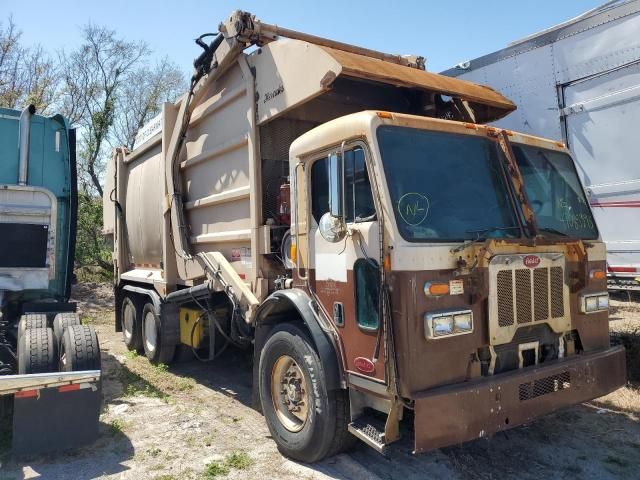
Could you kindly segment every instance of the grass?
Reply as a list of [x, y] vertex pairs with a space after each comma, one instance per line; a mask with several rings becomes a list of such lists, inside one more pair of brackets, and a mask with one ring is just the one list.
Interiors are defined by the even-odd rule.
[[206, 465], [204, 473], [204, 478], [210, 479], [213, 478], [222, 477], [228, 475], [230, 471], [229, 467], [223, 462], [215, 461], [217, 462], [212, 462]]
[[174, 476], [176, 475], [168, 474], [164, 474], [162, 475], [161, 475], [153, 477], [153, 480], [177, 480], [178, 477]]
[[147, 397], [158, 398], [164, 401], [168, 401], [169, 395], [159, 389], [137, 373], [123, 366], [120, 375], [120, 380], [123, 386], [123, 391], [125, 396], [143, 396]]
[[123, 432], [125, 428], [125, 423], [123, 420], [119, 419], [114, 419], [109, 425], [109, 429], [111, 434], [115, 436], [116, 435], [123, 433]]
[[126, 358], [130, 360], [137, 359], [135, 358], [139, 357], [138, 353], [134, 350], [127, 350], [127, 351], [125, 354]]
[[217, 461], [209, 463], [205, 468], [204, 477], [208, 479], [222, 477], [228, 475], [232, 469], [239, 470], [245, 470], [255, 463], [253, 459], [245, 452], [233, 452], [224, 459], [224, 461]]
[[226, 463], [229, 467], [240, 470], [244, 470], [248, 468], [253, 465], [254, 461], [246, 452], [235, 452], [226, 457]]

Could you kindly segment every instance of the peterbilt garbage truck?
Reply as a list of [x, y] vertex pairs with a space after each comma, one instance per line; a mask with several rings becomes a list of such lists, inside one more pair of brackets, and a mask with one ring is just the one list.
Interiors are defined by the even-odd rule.
[[104, 231], [113, 237], [117, 328], [129, 348], [145, 352], [152, 362], [171, 362], [177, 352], [192, 349], [201, 359], [214, 359], [230, 344], [252, 349], [254, 399], [282, 453], [298, 460], [316, 461], [347, 448], [356, 437], [379, 451], [400, 438], [401, 422], [412, 423], [416, 453], [485, 436], [531, 421], [551, 411], [609, 393], [625, 383], [624, 349], [610, 346], [604, 247], [570, 155], [564, 144], [483, 125], [515, 110], [513, 102], [487, 87], [426, 72], [423, 58], [385, 54], [263, 23], [247, 12], [235, 11], [221, 23], [213, 41], [196, 40], [205, 49], [197, 59], [189, 91], [175, 103], [164, 104], [162, 115], [141, 132], [133, 150], [117, 149], [109, 166], [104, 199]]
[[[12, 416], [12, 451], [18, 454], [47, 452], [86, 445], [97, 437], [101, 399], [100, 384], [100, 355], [97, 337], [93, 326], [81, 325], [74, 302], [69, 302], [76, 238], [77, 188], [75, 154], [75, 131], [61, 114], [48, 117], [36, 114], [34, 105], [30, 105], [22, 111], [0, 107], [0, 426], [5, 424], [5, 416]], [[1, 436], [11, 434], [2, 428]]]

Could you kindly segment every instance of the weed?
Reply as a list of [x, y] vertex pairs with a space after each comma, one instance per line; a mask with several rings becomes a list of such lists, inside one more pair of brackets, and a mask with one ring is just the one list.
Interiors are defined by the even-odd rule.
[[144, 396], [154, 398], [158, 398], [164, 401], [168, 401], [168, 395], [163, 392], [136, 373], [125, 367], [123, 367], [120, 373], [120, 381], [123, 383], [124, 396]]
[[161, 475], [153, 477], [153, 480], [177, 480], [177, 478], [175, 475], [169, 474], [165, 474]]
[[229, 467], [225, 464], [221, 462], [215, 461], [217, 462], [212, 462], [206, 465], [204, 475], [204, 477], [208, 479], [220, 477], [228, 475], [230, 471]]
[[166, 364], [160, 363], [158, 364], [153, 366], [154, 370], [159, 373], [164, 373], [168, 372], [168, 367]]
[[246, 469], [253, 465], [254, 461], [246, 452], [234, 452], [225, 459], [226, 466], [236, 469], [241, 470]]
[[125, 354], [126, 358], [133, 360], [139, 356], [137, 352], [134, 350], [127, 350], [127, 351]]
[[155, 458], [156, 457], [161, 453], [162, 453], [162, 450], [158, 448], [154, 447], [147, 450], [147, 454], [151, 455], [150, 456]]
[[190, 378], [181, 378], [177, 381], [176, 388], [179, 391], [183, 391], [192, 390], [195, 386], [196, 383], [194, 379]]
[[81, 325], [88, 325], [92, 323], [93, 319], [91, 316], [87, 316], [85, 315], [81, 317], [80, 320]]
[[125, 422], [120, 419], [114, 419], [111, 423], [110, 421], [109, 427], [110, 433], [114, 436], [123, 432], [125, 427]]

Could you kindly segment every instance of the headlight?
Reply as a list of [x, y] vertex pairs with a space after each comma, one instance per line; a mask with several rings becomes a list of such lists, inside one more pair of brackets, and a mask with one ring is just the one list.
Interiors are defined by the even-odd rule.
[[448, 335], [453, 333], [453, 316], [440, 316], [432, 319], [433, 334], [436, 336]]
[[472, 329], [472, 316], [471, 312], [468, 313], [458, 314], [454, 316], [454, 332], [459, 333], [470, 332]]
[[582, 313], [590, 313], [607, 310], [609, 307], [609, 298], [608, 293], [599, 293], [595, 294], [582, 295], [580, 301], [580, 309]]
[[471, 333], [473, 330], [473, 318], [471, 310], [464, 310], [462, 311], [450, 311], [431, 313], [425, 314], [424, 318], [425, 336], [428, 338], [439, 338], [452, 335]]

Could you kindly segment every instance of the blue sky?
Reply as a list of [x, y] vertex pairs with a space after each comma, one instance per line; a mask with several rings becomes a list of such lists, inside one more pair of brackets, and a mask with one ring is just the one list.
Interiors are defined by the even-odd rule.
[[169, 1], [155, 0], [115, 0], [103, 1], [85, 0], [29, 1], [21, 0], [0, 0], [0, 19], [4, 24], [9, 14], [22, 31], [25, 44], [41, 44], [50, 51], [72, 47], [80, 41], [80, 27], [89, 21], [115, 29], [125, 39], [146, 41], [157, 56], [166, 55], [189, 73], [192, 59], [200, 53], [192, 40], [201, 33], [215, 31], [220, 20], [229, 12], [238, 8], [250, 11], [263, 21], [342, 41], [392, 53], [425, 55], [428, 70], [438, 72], [465, 60], [498, 50], [510, 42], [574, 17], [601, 4], [605, 0], [503, 0], [395, 1], [325, 0], [321, 2], [302, 1], [192, 0]]

